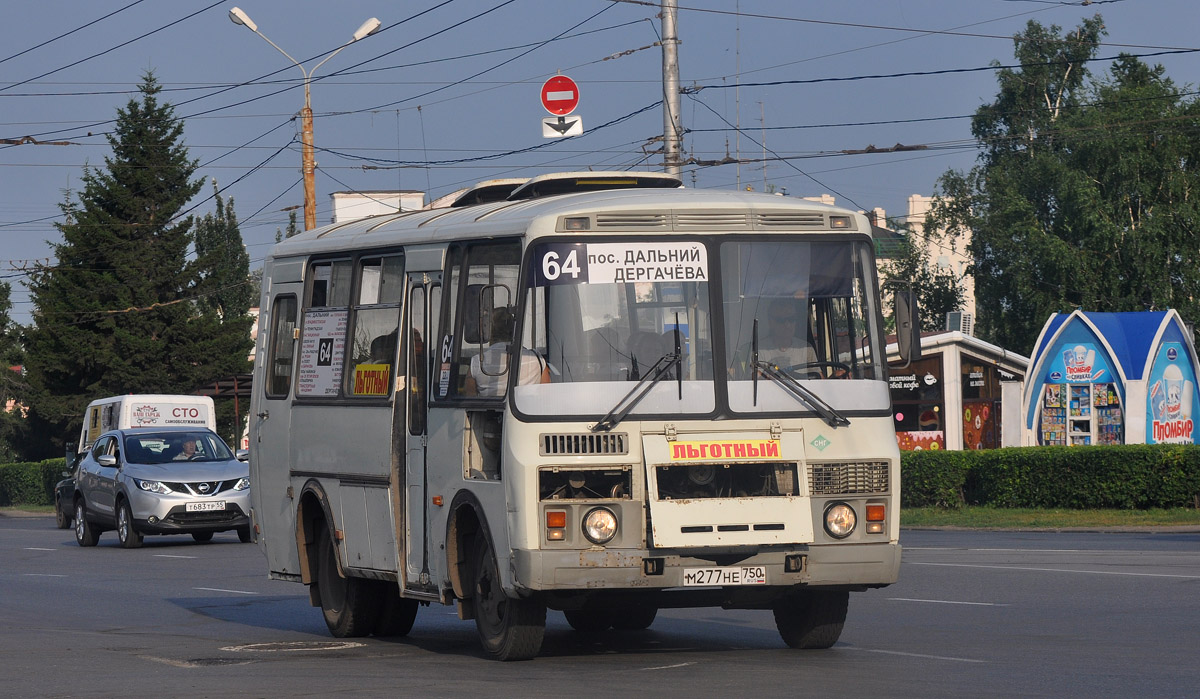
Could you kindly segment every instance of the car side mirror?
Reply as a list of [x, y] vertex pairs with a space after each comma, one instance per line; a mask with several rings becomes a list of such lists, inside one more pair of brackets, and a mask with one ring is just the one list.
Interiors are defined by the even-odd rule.
[[236, 460], [243, 462], [249, 462], [249, 451], [246, 449], [238, 449], [236, 452]]
[[97, 462], [100, 466], [107, 467], [113, 467], [117, 466], [117, 456], [105, 454], [97, 457]]

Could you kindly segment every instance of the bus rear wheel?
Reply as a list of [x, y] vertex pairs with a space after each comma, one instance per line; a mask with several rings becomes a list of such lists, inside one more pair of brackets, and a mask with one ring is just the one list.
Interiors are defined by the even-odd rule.
[[545, 630], [546, 606], [539, 598], [509, 598], [503, 590], [495, 557], [486, 540], [481, 535], [476, 545], [473, 561], [473, 585], [475, 620], [482, 646], [488, 655], [499, 660], [525, 660], [536, 656], [540, 650]]
[[318, 524], [316, 585], [324, 618], [332, 635], [338, 638], [367, 636], [378, 621], [376, 617], [380, 601], [379, 588], [369, 579], [342, 576], [338, 571], [337, 555], [326, 527]]
[[787, 596], [777, 601], [773, 608], [777, 629], [786, 644], [791, 648], [804, 649], [827, 649], [836, 643], [842, 631], [848, 608], [848, 591], [814, 591], [810, 590]]

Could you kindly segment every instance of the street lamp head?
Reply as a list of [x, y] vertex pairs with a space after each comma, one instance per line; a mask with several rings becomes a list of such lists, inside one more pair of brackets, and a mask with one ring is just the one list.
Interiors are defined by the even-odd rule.
[[236, 24], [245, 26], [253, 32], [258, 33], [257, 26], [242, 9], [235, 6], [229, 12], [229, 17], [232, 22]]
[[363, 23], [353, 34], [352, 41], [357, 41], [375, 33], [381, 28], [381, 21], [373, 17]]

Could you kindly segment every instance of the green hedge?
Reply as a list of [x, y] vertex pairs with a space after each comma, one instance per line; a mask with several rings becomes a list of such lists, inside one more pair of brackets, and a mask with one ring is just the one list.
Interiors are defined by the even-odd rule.
[[932, 451], [902, 453], [902, 505], [909, 507], [959, 507], [965, 504], [1012, 508], [1125, 509], [1200, 507], [1200, 445], [1126, 445], [1120, 446], [1062, 447], [1030, 447], [975, 451]]
[[54, 485], [63, 478], [62, 473], [65, 468], [65, 459], [60, 457], [38, 462], [24, 462], [5, 464], [0, 464], [0, 506], [21, 505], [53, 505]]

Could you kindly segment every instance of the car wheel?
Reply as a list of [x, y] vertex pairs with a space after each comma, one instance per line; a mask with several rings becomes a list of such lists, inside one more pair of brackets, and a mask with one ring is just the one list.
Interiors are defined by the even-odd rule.
[[138, 548], [143, 544], [143, 535], [136, 530], [128, 501], [122, 501], [118, 507], [117, 522], [117, 533], [119, 542], [122, 547], [127, 549]]
[[75, 505], [75, 524], [74, 531], [77, 544], [82, 547], [87, 547], [94, 546], [98, 543], [99, 534], [95, 527], [87, 520], [86, 511], [86, 506], [81, 498]]
[[59, 498], [56, 498], [55, 507], [56, 525], [58, 529], [67, 529], [71, 527], [72, 521], [72, 517], [63, 509], [64, 505]]
[[210, 531], [205, 531], [201, 532], [193, 532], [192, 535], [193, 538], [196, 542], [203, 543], [211, 541], [214, 535], [214, 533]]
[[367, 636], [378, 623], [377, 614], [382, 599], [375, 581], [354, 577], [343, 577], [339, 572], [336, 552], [326, 526], [323, 522], [317, 522], [317, 568], [316, 581], [318, 595], [324, 618], [332, 635], [338, 638]]
[[481, 534], [477, 541], [474, 558], [473, 575], [474, 610], [478, 635], [486, 653], [493, 658], [506, 661], [530, 659], [538, 654], [544, 637], [546, 606], [539, 598], [511, 598], [506, 595], [501, 585], [498, 567], [492, 550], [486, 539]]
[[775, 603], [773, 610], [778, 631], [786, 644], [791, 648], [806, 649], [825, 649], [834, 645], [841, 635], [848, 608], [848, 591], [809, 591], [803, 593], [786, 596]]
[[236, 528], [240, 543], [250, 543], [253, 541], [250, 528], [247, 524], [247, 526]]

